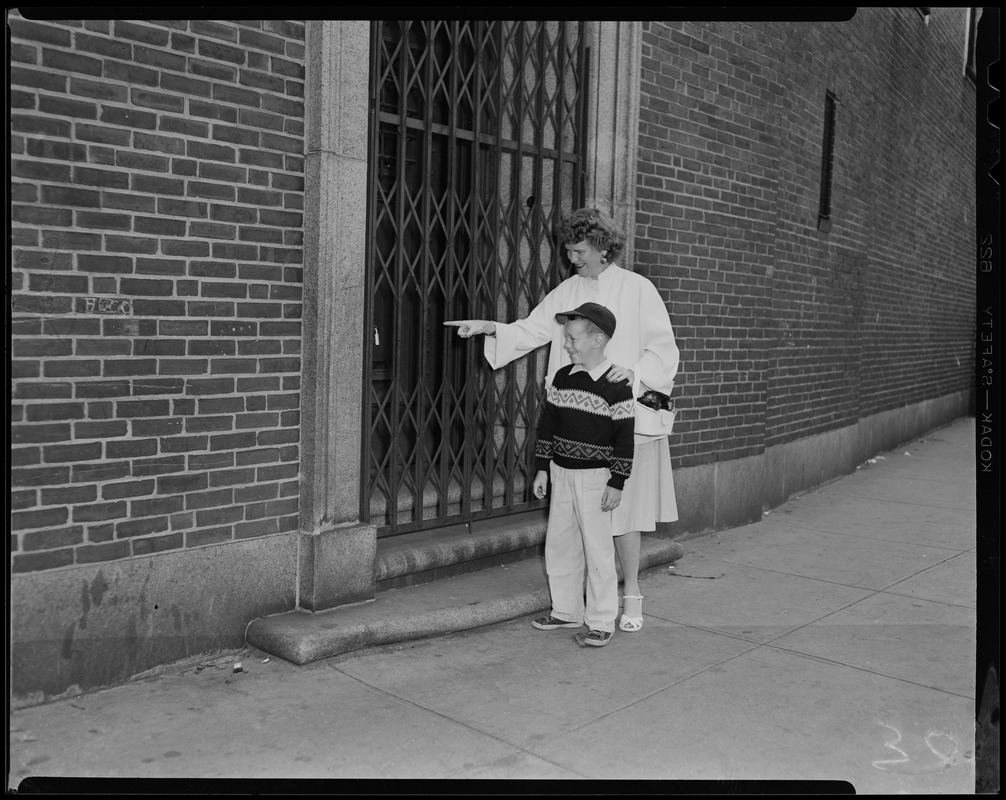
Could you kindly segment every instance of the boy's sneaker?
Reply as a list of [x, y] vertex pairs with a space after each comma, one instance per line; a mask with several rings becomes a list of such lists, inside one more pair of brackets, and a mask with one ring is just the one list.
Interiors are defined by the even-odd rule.
[[553, 630], [563, 628], [579, 628], [583, 624], [559, 619], [550, 615], [533, 620], [531, 624], [536, 628], [540, 630]]
[[598, 630], [591, 630], [586, 634], [579, 633], [574, 637], [580, 646], [593, 646], [597, 647], [604, 646], [611, 640], [613, 633], [608, 631]]

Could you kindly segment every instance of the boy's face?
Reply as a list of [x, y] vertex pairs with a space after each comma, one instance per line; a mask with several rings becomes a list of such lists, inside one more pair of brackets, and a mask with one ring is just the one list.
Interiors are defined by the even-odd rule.
[[567, 319], [564, 325], [564, 346], [573, 364], [582, 364], [585, 360], [589, 361], [601, 345], [602, 337], [596, 333], [588, 333], [585, 321], [580, 318], [575, 319]]

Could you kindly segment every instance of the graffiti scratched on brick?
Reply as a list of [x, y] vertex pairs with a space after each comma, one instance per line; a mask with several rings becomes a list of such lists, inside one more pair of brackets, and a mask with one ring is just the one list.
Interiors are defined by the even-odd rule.
[[83, 298], [83, 305], [81, 309], [84, 313], [95, 314], [118, 315], [132, 315], [132, 301], [127, 298], [93, 297]]

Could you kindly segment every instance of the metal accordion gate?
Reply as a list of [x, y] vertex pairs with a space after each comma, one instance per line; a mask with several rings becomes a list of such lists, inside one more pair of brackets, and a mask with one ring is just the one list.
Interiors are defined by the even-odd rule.
[[582, 202], [586, 66], [584, 22], [386, 21], [372, 23], [368, 241], [362, 441], [361, 518], [377, 524], [380, 536], [459, 524], [532, 509], [528, 493], [534, 474], [534, 433], [542, 397], [546, 354], [543, 348], [493, 373], [482, 355], [482, 339], [461, 340], [444, 320], [480, 318], [510, 322], [525, 316], [566, 274], [552, 234], [555, 222]]

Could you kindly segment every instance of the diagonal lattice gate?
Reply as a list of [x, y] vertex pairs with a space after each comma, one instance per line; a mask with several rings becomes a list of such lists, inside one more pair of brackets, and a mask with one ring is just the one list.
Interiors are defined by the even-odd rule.
[[527, 492], [534, 476], [533, 437], [542, 396], [546, 354], [542, 349], [494, 374], [483, 359], [481, 338], [463, 341], [442, 324], [447, 319], [479, 318], [512, 321], [527, 314], [566, 274], [551, 233], [555, 222], [582, 202], [586, 64], [583, 22], [387, 21], [372, 24], [369, 238], [367, 277], [361, 513], [388, 534], [461, 523], [529, 509]]

